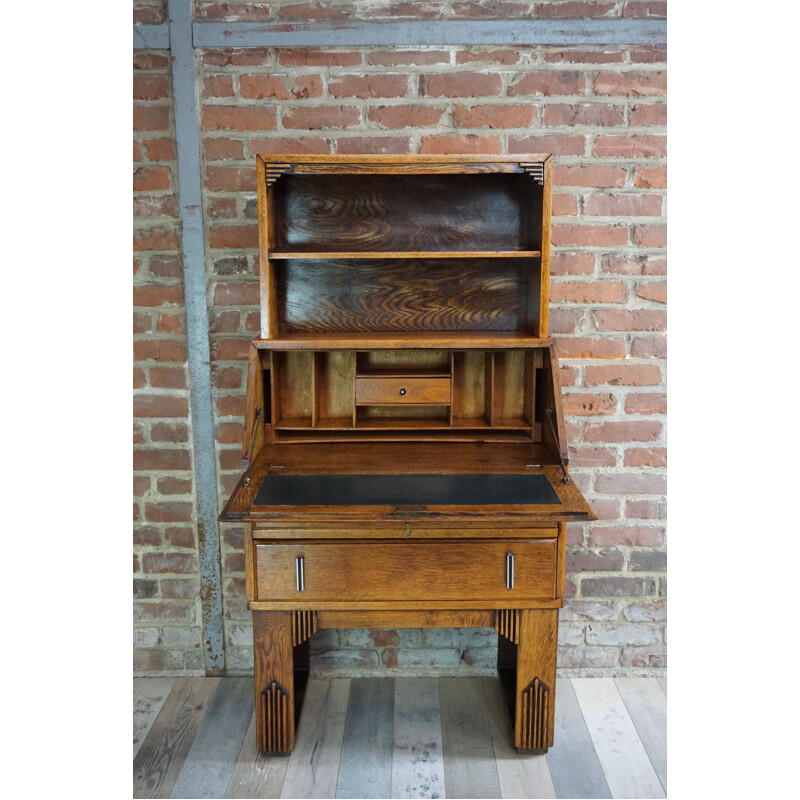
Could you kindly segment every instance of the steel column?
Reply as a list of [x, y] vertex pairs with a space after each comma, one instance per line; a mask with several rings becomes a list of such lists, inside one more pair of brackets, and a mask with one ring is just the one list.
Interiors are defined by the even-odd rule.
[[191, 404], [192, 438], [193, 443], [205, 669], [207, 675], [224, 675], [225, 664], [218, 514], [218, 498], [214, 426], [212, 400], [202, 197], [201, 159], [199, 138], [197, 84], [192, 37], [192, 0], [169, 0], [169, 45], [171, 53], [178, 175], [179, 210], [180, 214]]
[[434, 20], [375, 22], [348, 21], [331, 23], [250, 23], [194, 22], [195, 47], [316, 46], [320, 47], [343, 46], [512, 45], [641, 45], [666, 43], [666, 20], [630, 19], [570, 19], [564, 20], [519, 19], [515, 20]]

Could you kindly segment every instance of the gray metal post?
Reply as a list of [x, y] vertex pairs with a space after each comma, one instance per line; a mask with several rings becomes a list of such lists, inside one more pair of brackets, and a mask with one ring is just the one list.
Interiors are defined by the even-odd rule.
[[192, 0], [169, 0], [168, 7], [178, 171], [179, 208], [182, 231], [182, 247], [191, 405], [192, 439], [193, 443], [205, 669], [207, 675], [222, 675], [225, 670], [224, 634], [223, 624], [215, 442], [212, 401], [202, 198], [202, 179], [198, 121], [198, 104], [192, 33]]

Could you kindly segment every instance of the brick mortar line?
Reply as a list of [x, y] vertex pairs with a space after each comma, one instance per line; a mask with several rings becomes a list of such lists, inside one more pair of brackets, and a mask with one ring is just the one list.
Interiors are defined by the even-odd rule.
[[[529, 94], [511, 95], [503, 94], [475, 96], [427, 95], [401, 95], [360, 97], [346, 96], [301, 97], [283, 99], [273, 96], [262, 98], [248, 98], [238, 94], [231, 96], [210, 96], [202, 99], [202, 108], [221, 107], [248, 108], [322, 108], [332, 106], [345, 106], [350, 107], [365, 104], [369, 107], [376, 106], [436, 106], [444, 103], [463, 105], [472, 108], [483, 105], [497, 105], [499, 100], [504, 105], [532, 105], [531, 99], [544, 107], [566, 105], [620, 106], [626, 104], [646, 106], [667, 104], [667, 95], [596, 95], [574, 94], [546, 95], [534, 92]], [[267, 74], [262, 77], [275, 77]], [[156, 101], [150, 101], [154, 106]]]
[[[440, 125], [431, 128], [383, 129], [375, 131], [356, 128], [340, 129], [299, 129], [252, 131], [208, 131], [206, 138], [215, 139], [228, 139], [244, 143], [254, 140], [269, 139], [315, 138], [330, 139], [332, 144], [338, 140], [362, 137], [364, 133], [381, 133], [376, 138], [411, 137], [430, 134], [443, 135]], [[555, 155], [556, 169], [560, 166], [603, 167], [668, 166], [666, 156], [615, 156], [603, 157], [591, 155]], [[205, 167], [223, 167], [243, 169], [253, 168], [254, 156], [249, 158], [206, 161]], [[255, 198], [255, 190], [212, 190], [204, 186], [204, 193], [227, 196]], [[557, 184], [552, 188], [572, 188], [598, 191], [630, 187], [574, 186], [567, 184]], [[532, 129], [527, 129], [531, 138], [552, 135], [564, 135], [563, 133], [553, 134], [543, 133], [552, 129]], [[605, 135], [601, 132], [584, 132], [575, 135], [590, 136]], [[488, 129], [496, 132], [490, 136], [501, 136], [504, 129]], [[608, 135], [624, 137], [621, 128]], [[524, 156], [524, 153], [503, 153], [510, 156]], [[446, 129], [449, 133], [459, 129]], [[654, 134], [667, 138], [663, 133]], [[330, 154], [321, 152], [320, 157]]]
[[[260, 76], [293, 77], [311, 75], [329, 78], [353, 75], [360, 76], [403, 75], [414, 76], [467, 74], [520, 76], [539, 73], [579, 73], [586, 76], [591, 84], [601, 75], [666, 74], [668, 70], [668, 61], [642, 62], [569, 62], [521, 61], [514, 64], [504, 64], [489, 60], [458, 63], [453, 61], [440, 63], [383, 65], [366, 63], [341, 65], [333, 64], [308, 64], [286, 65], [280, 63], [251, 65], [199, 65], [198, 78]], [[134, 77], [168, 75], [169, 69], [133, 69]], [[248, 51], [250, 47], [199, 49], [204, 52]], [[432, 51], [453, 54], [470, 51], [461, 46], [448, 46], [455, 49]], [[356, 52], [360, 49], [362, 54], [377, 51], [372, 48], [362, 47], [344, 50], [345, 53]], [[628, 49], [612, 50], [592, 50], [596, 53], [618, 52], [629, 54]], [[338, 54], [335, 47], [319, 49], [325, 53]], [[134, 98], [135, 102], [151, 102], [148, 98]], [[511, 45], [517, 48], [524, 55], [525, 45]], [[567, 47], [557, 50], [575, 49], [580, 53], [586, 50]], [[499, 51], [509, 49], [498, 46]], [[308, 49], [301, 47], [283, 49]]]

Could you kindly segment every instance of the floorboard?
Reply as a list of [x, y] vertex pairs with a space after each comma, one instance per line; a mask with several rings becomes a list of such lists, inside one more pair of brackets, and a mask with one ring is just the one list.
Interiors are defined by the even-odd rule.
[[609, 678], [572, 678], [572, 684], [610, 790], [614, 798], [664, 798], [665, 794], [613, 679]]
[[199, 730], [171, 793], [171, 798], [223, 798], [232, 775], [253, 710], [252, 678], [224, 678], [212, 698]]
[[598, 800], [612, 796], [570, 680], [565, 678], [558, 678], [556, 684], [556, 695], [554, 744], [547, 753], [547, 759], [557, 798], [590, 798]]
[[663, 677], [659, 677], [657, 680], [663, 691], [666, 696], [667, 694], [667, 678], [668, 677], [664, 676]]
[[514, 746], [512, 724], [500, 682], [497, 678], [487, 677], [482, 679], [493, 744], [494, 754], [502, 798], [556, 798], [555, 791], [545, 755], [519, 754]]
[[336, 791], [336, 798], [389, 798], [391, 792], [393, 723], [394, 717], [394, 680], [390, 678], [364, 678], [351, 683]]
[[401, 678], [395, 681], [394, 730], [392, 761], [391, 798], [444, 798], [444, 767], [442, 749], [442, 734], [438, 678]]
[[456, 798], [656, 798], [666, 796], [666, 678], [557, 679], [554, 745], [545, 756], [520, 755], [514, 747], [511, 722], [496, 678], [310, 679], [297, 733], [295, 750], [289, 757], [269, 756], [256, 751], [251, 678], [147, 678], [134, 681], [134, 798], [313, 798]]
[[133, 798], [165, 798], [169, 796], [206, 713], [212, 697], [223, 678], [178, 678], [134, 759]]
[[311, 679], [308, 683], [300, 723], [297, 730], [295, 750], [290, 757], [281, 794], [281, 798], [333, 798], [335, 794], [339, 769], [351, 679]]
[[176, 678], [156, 677], [145, 677], [133, 679], [133, 757], [135, 757], [149, 730], [156, 718], [175, 682]]
[[443, 678], [439, 680], [445, 784], [445, 796], [453, 798], [499, 798], [501, 794], [481, 678]]
[[615, 682], [651, 763], [665, 792], [667, 791], [667, 720], [666, 697], [657, 682], [647, 678], [617, 678]]
[[225, 798], [279, 798], [290, 758], [278, 756], [270, 756], [256, 750], [256, 728], [255, 713], [253, 713], [235, 766], [225, 794]]

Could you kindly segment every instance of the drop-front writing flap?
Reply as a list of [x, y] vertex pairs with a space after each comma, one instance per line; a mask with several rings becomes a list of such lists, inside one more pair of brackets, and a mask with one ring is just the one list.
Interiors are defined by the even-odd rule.
[[297, 444], [268, 444], [263, 447], [251, 468], [243, 475], [222, 514], [224, 520], [297, 518], [312, 519], [393, 519], [406, 507], [413, 507], [436, 519], [520, 518], [532, 523], [593, 519], [595, 515], [573, 482], [565, 483], [561, 466], [553, 463], [553, 456], [545, 446], [526, 444], [444, 443], [361, 442], [307, 445]]

